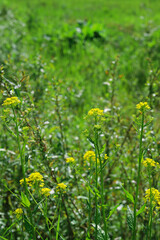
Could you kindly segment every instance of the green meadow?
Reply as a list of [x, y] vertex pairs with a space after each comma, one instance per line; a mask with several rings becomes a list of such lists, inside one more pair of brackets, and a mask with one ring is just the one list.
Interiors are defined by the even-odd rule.
[[160, 13], [160, 2], [156, 0], [133, 1], [123, 0], [67, 0], [27, 0], [0, 0], [0, 7], [0, 170], [1, 174], [0, 183], [0, 239], [9, 240], [115, 240], [160, 240], [160, 129]]

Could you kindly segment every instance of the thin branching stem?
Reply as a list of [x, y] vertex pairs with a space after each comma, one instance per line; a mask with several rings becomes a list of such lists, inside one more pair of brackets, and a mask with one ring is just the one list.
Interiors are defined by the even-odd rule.
[[144, 111], [142, 112], [141, 127], [140, 135], [139, 144], [139, 154], [138, 169], [137, 181], [136, 190], [135, 200], [134, 207], [134, 215], [133, 230], [132, 240], [136, 240], [136, 222], [137, 218], [136, 216], [137, 204], [138, 200], [139, 186], [140, 182], [141, 168], [141, 163], [143, 154], [142, 141], [143, 137], [144, 121]]

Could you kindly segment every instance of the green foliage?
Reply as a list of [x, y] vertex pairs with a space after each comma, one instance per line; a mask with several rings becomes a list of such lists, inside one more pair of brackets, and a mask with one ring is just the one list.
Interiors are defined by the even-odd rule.
[[[159, 111], [160, 103], [159, 36], [160, 4], [158, 0], [141, 3], [137, 0], [131, 1], [80, 0], [76, 2], [72, 0], [46, 0], [18, 1], [0, 0], [0, 7], [0, 106], [0, 164], [1, 172], [0, 191], [1, 195], [0, 208], [0, 239], [49, 239], [77, 240], [106, 239], [131, 239], [134, 227], [136, 234], [135, 239], [160, 238], [157, 206], [144, 200], [145, 190], [151, 187], [160, 190], [159, 179], [159, 169], [152, 168], [148, 180], [148, 172], [145, 167], [138, 162], [138, 154], [141, 163], [147, 158], [152, 158], [156, 163], [160, 163], [160, 120]], [[142, 112], [136, 109], [136, 105], [140, 102], [147, 102], [152, 109], [145, 113], [143, 134], [140, 145], [139, 139], [142, 128]], [[26, 178], [31, 174], [38, 172], [43, 176], [43, 181], [32, 181], [32, 184], [20, 184], [20, 180]], [[103, 117], [88, 116], [87, 112], [95, 107], [103, 110]], [[14, 106], [10, 105], [2, 106], [6, 98], [17, 97], [21, 102]], [[84, 154], [88, 151], [93, 151], [96, 158], [89, 161], [84, 160]], [[23, 215], [15, 216], [15, 209], [23, 209]], [[69, 156], [75, 160], [71, 164], [65, 161]], [[126, 222], [130, 228], [126, 230]], [[137, 191], [137, 178], [139, 182]], [[57, 184], [62, 184], [60, 189]], [[138, 166], [140, 166], [138, 178]]]
[[130, 230], [133, 230], [133, 226], [134, 222], [133, 224], [134, 220], [133, 211], [131, 210], [129, 206], [127, 206], [127, 223]]
[[128, 200], [129, 199], [134, 205], [134, 199], [132, 195], [125, 189], [123, 188], [125, 187], [121, 186]]
[[21, 202], [24, 207], [30, 207], [30, 202], [27, 197], [22, 191], [21, 194], [21, 201], [23, 202]]

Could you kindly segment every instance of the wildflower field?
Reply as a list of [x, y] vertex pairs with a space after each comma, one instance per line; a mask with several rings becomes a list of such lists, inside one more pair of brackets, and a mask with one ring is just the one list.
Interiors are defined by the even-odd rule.
[[5, 240], [121, 240], [160, 240], [160, 89], [160, 2], [156, 0], [131, 1], [123, 0], [38, 0], [18, 1], [0, 0], [0, 7], [0, 174], [0, 239]]

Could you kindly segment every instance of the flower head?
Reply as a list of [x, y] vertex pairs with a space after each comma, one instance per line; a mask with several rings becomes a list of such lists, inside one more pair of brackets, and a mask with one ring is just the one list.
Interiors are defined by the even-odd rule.
[[67, 187], [67, 185], [63, 183], [58, 183], [56, 189], [58, 191], [66, 192], [65, 191], [65, 190]]
[[107, 154], [105, 154], [104, 157], [105, 161], [106, 160], [109, 158]]
[[48, 188], [42, 188], [41, 190], [41, 194], [46, 196], [47, 198], [50, 194], [50, 191], [52, 191]]
[[[36, 173], [31, 173], [28, 178], [25, 178], [27, 185], [31, 186], [31, 187], [35, 184], [37, 183], [39, 187], [43, 187], [44, 186], [44, 182], [43, 177], [39, 172], [34, 172]], [[20, 182], [21, 186], [24, 182], [24, 179], [21, 179]]]
[[22, 208], [17, 208], [14, 212], [14, 213], [18, 219], [19, 218], [22, 216], [23, 212]]
[[93, 117], [99, 116], [103, 116], [104, 114], [103, 110], [101, 110], [98, 108], [94, 108], [90, 110], [89, 109], [88, 116], [95, 116]]
[[150, 189], [152, 190], [148, 189], [146, 190], [145, 201], [148, 201], [146, 200], [150, 201], [150, 198], [152, 200], [154, 205], [159, 205], [160, 207], [160, 193], [157, 189], [153, 188]]
[[73, 157], [68, 157], [70, 158], [66, 158], [66, 162], [68, 163], [72, 163], [76, 161], [75, 160]]
[[85, 161], [89, 162], [91, 160], [92, 161], [96, 161], [96, 159], [95, 152], [93, 151], [87, 151], [84, 155], [84, 157], [83, 157]]
[[150, 108], [147, 102], [140, 102], [140, 103], [136, 105], [136, 108], [141, 111], [147, 110], [151, 109]]
[[9, 105], [13, 105], [16, 106], [19, 102], [20, 104], [20, 99], [19, 101], [18, 97], [9, 97], [11, 98], [7, 98], [6, 101], [5, 99], [2, 105], [5, 106]]
[[[87, 161], [88, 163], [91, 162], [96, 162], [96, 156], [94, 151], [88, 151], [84, 154], [83, 159], [84, 157], [84, 162], [86, 165]], [[99, 158], [97, 158], [97, 162], [99, 163]]]
[[160, 164], [159, 163], [154, 161], [154, 160], [150, 158], [146, 158], [146, 159], [142, 161], [142, 164], [146, 167], [151, 167], [149, 166], [153, 167], [157, 167], [160, 168]]

